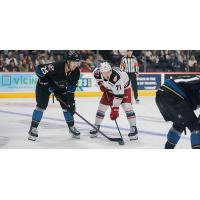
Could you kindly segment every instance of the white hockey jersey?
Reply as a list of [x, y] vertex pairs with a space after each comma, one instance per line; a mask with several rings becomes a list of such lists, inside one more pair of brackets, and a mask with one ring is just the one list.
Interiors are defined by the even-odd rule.
[[98, 85], [102, 85], [106, 88], [108, 92], [113, 94], [114, 95], [113, 106], [118, 107], [119, 107], [124, 96], [124, 90], [130, 88], [131, 86], [129, 78], [126, 72], [124, 72], [119, 68], [112, 68], [112, 72], [109, 80], [105, 80], [100, 72], [99, 68], [98, 68], [94, 70], [94, 76], [98, 84]]

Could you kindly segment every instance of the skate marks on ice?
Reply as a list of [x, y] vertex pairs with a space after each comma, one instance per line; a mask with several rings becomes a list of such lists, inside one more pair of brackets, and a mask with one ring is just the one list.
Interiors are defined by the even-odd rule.
[[[160, 118], [144, 116], [137, 116], [137, 119], [141, 121], [157, 122], [162, 123], [167, 123], [164, 121]], [[5, 110], [0, 110], [0, 113], [3, 113], [12, 115], [25, 116], [30, 118], [31, 120], [32, 115], [18, 112], [7, 111]], [[150, 131], [140, 130], [139, 130], [141, 133], [148, 134], [156, 135], [161, 136], [166, 136], [166, 134], [159, 133]], [[52, 120], [60, 122], [66, 122], [62, 119], [60, 119], [52, 117], [43, 117], [43, 119], [50, 120]], [[102, 127], [110, 129], [117, 128], [112, 126], [107, 125], [102, 125]], [[85, 125], [89, 125], [87, 123], [79, 121], [76, 121], [77, 124]], [[125, 131], [129, 131], [129, 129], [127, 128], [120, 128], [120, 129]], [[56, 129], [56, 123], [55, 126], [49, 127], [45, 127], [51, 129], [52, 128]], [[41, 124], [43, 123], [44, 128], [45, 126], [45, 124], [44, 122], [41, 122]], [[25, 123], [26, 122], [21, 120], [21, 123]], [[26, 121], [27, 124], [28, 122], [30, 125], [30, 121]], [[64, 128], [64, 125], [63, 126]]]
[[[120, 117], [118, 120], [119, 126], [125, 141], [125, 146], [119, 146], [116, 142], [111, 142], [99, 134], [99, 138], [90, 138], [89, 135], [90, 126], [77, 117], [75, 117], [75, 122], [77, 127], [81, 132], [81, 139], [79, 140], [71, 138], [66, 124], [64, 120], [62, 111], [58, 103], [53, 104], [49, 104], [50, 109], [46, 110], [39, 128], [39, 140], [35, 142], [35, 143], [27, 140], [33, 110], [35, 106], [35, 99], [0, 99], [0, 118], [2, 119], [0, 122], [0, 136], [4, 137], [0, 148], [73, 148], [78, 149], [82, 148], [107, 149], [107, 148], [116, 149], [120, 148], [137, 149], [143, 148], [150, 149], [154, 148], [162, 149], [166, 140], [166, 134], [172, 124], [164, 122], [154, 102], [154, 98], [146, 97], [142, 99], [141, 104], [134, 105], [134, 109], [136, 113], [139, 133], [139, 141], [129, 141], [128, 135], [129, 129], [129, 125], [123, 112], [121, 110]], [[77, 111], [92, 123], [93, 123], [96, 112], [98, 106], [99, 98], [77, 98]], [[119, 137], [119, 134], [114, 123], [109, 118], [109, 112], [108, 110], [106, 116], [102, 124], [101, 129], [105, 134], [111, 137]], [[180, 148], [190, 148], [189, 136], [182, 136], [180, 143], [177, 147]], [[89, 105], [86, 110], [86, 105]]]
[[[73, 149], [91, 148], [95, 149], [106, 148], [126, 148], [130, 149], [147, 148], [162, 148], [164, 144], [164, 137], [166, 137], [166, 134], [151, 131], [143, 130], [139, 130], [139, 141], [129, 141], [128, 134], [130, 128], [124, 128], [120, 127], [124, 138], [125, 144], [124, 146], [120, 146], [116, 143], [109, 141], [99, 134], [98, 138], [90, 138], [89, 135], [90, 126], [84, 122], [78, 121], [75, 122], [79, 131], [81, 131], [81, 139], [79, 140], [71, 138], [66, 125], [64, 119], [54, 118], [56, 117], [46, 117], [44, 116], [39, 128], [39, 137], [37, 141], [33, 142], [27, 141], [27, 135], [31, 120], [31, 114], [29, 114], [14, 112], [4, 110], [0, 110], [0, 113], [6, 114], [10, 119], [10, 124], [14, 123], [14, 126], [20, 126], [17, 134], [13, 134], [9, 137], [5, 137], [0, 148], [57, 148], [55, 149], [61, 148], [65, 149], [68, 148]], [[101, 130], [107, 135], [111, 137], [119, 137], [118, 131], [114, 125], [108, 125], [102, 125]], [[183, 137], [184, 140], [189, 138]], [[6, 144], [9, 142], [9, 145]]]
[[[52, 117], [43, 117], [43, 120], [40, 125], [42, 128], [47, 129], [66, 129], [67, 127], [64, 120]], [[28, 125], [30, 125], [31, 121], [30, 118], [31, 120], [32, 115], [23, 113], [7, 111], [5, 110], [0, 110], [0, 114], [1, 113], [12, 115], [22, 116], [29, 117], [29, 120], [16, 120], [16, 122]], [[145, 130], [140, 130], [139, 128], [139, 133], [147, 134], [152, 135], [164, 137], [166, 137], [166, 134], [162, 133], [149, 131]], [[103, 125], [100, 127], [113, 130], [114, 129], [116, 129], [115, 131], [117, 132], [116, 134], [114, 133], [105, 133], [109, 136], [113, 136], [112, 137], [118, 134], [118, 131], [117, 131], [116, 127], [108, 125]], [[76, 121], [74, 122], [80, 126], [78, 127], [80, 131], [88, 131], [89, 130], [87, 127], [87, 129], [79, 125], [85, 125], [89, 127], [90, 127], [87, 123], [79, 121]], [[142, 118], [138, 117], [139, 120], [142, 120], [151, 121], [151, 117], [146, 117], [146, 120], [144, 116]], [[127, 132], [129, 131], [129, 128], [124, 128], [120, 127], [120, 130]], [[45, 122], [44, 120], [53, 120], [54, 122]], [[63, 124], [56, 124], [55, 122], [59, 122], [63, 122]], [[158, 122], [153, 120], [152, 121], [153, 122]]]
[[6, 145], [7, 145], [9, 141], [9, 137], [5, 136], [0, 136], [0, 148], [2, 148]]

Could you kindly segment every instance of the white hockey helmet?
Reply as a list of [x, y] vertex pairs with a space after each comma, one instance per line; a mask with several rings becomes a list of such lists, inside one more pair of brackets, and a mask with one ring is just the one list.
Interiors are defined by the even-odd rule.
[[108, 72], [112, 70], [111, 66], [108, 62], [104, 62], [100, 64], [100, 71], [101, 73]]

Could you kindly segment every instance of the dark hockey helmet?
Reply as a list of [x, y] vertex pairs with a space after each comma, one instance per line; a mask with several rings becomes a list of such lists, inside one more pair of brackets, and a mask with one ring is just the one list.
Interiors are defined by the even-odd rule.
[[75, 51], [71, 50], [67, 52], [66, 60], [67, 59], [68, 60], [75, 61], [79, 62], [80, 61], [80, 57], [78, 53], [76, 52], [78, 51]]

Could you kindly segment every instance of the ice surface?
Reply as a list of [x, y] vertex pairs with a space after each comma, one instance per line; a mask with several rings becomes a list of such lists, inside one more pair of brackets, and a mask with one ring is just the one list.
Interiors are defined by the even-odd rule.
[[[75, 122], [77, 129], [79, 129], [81, 133], [81, 140], [72, 139], [68, 131], [68, 129], [63, 116], [62, 110], [57, 101], [54, 105], [51, 99], [47, 109], [44, 114], [42, 121], [39, 127], [39, 137], [36, 142], [28, 141], [28, 131], [30, 126], [32, 113], [35, 107], [35, 99], [0, 99], [0, 148], [57, 148], [69, 148], [73, 149], [92, 148], [118, 148], [137, 149], [142, 148], [146, 149], [159, 148], [163, 148], [166, 138], [166, 134], [171, 126], [171, 123], [165, 123], [155, 104], [154, 97], [140, 97], [141, 101], [140, 104], [133, 104], [134, 109], [137, 117], [137, 125], [139, 132], [139, 141], [130, 141], [127, 135], [129, 131], [129, 125], [122, 108], [120, 111], [120, 116], [117, 120], [125, 141], [125, 146], [120, 146], [114, 142], [109, 141], [101, 135], [97, 138], [90, 138], [89, 133], [90, 127], [77, 116], [75, 116]], [[76, 98], [77, 111], [89, 121], [93, 123], [98, 105], [99, 98]], [[113, 137], [119, 137], [119, 135], [115, 123], [109, 119], [109, 114], [110, 110], [108, 110], [104, 119], [101, 130], [106, 134]], [[183, 135], [176, 148], [190, 148], [189, 133], [187, 136]]]

